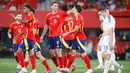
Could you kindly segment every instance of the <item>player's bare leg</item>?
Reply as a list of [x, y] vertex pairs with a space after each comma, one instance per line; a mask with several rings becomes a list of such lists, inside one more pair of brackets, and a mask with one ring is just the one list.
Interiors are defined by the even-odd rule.
[[95, 69], [95, 70], [102, 69], [103, 69], [103, 63], [102, 54], [101, 47], [99, 46], [97, 46], [97, 57], [99, 64]]
[[84, 72], [87, 73], [92, 73], [93, 72], [91, 67], [90, 60], [86, 53], [86, 52], [82, 53], [81, 54], [82, 59], [83, 57], [84, 63], [85, 63], [87, 68], [88, 68], [88, 71]]
[[30, 73], [37, 73], [36, 70], [36, 63], [34, 54], [34, 50], [32, 49], [33, 50], [29, 50], [29, 54], [32, 67], [32, 72]]
[[40, 51], [38, 51], [37, 53], [36, 51], [36, 56], [40, 59], [42, 63], [46, 68], [45, 72], [43, 73], [50, 73], [51, 71], [51, 70], [45, 58], [42, 56]]

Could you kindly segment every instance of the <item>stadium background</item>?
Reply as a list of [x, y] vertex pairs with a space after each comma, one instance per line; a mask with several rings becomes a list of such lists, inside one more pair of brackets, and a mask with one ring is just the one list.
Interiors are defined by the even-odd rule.
[[[15, 21], [14, 20], [11, 16], [8, 15], [11, 13], [15, 14], [21, 12], [21, 8], [22, 4], [27, 3], [31, 4], [33, 8], [37, 9], [36, 10], [36, 12], [35, 16], [39, 19], [40, 23], [40, 34], [43, 29], [43, 27], [45, 24], [45, 19], [46, 15], [50, 10], [50, 6], [51, 2], [56, 1], [58, 1], [60, 4], [60, 9], [63, 5], [64, 4], [70, 4], [70, 5], [76, 2], [77, 1], [81, 1], [82, 6], [84, 10], [83, 10], [81, 14], [82, 14], [84, 18], [85, 26], [84, 31], [87, 37], [88, 45], [87, 49], [89, 54], [90, 58], [95, 60], [96, 58], [96, 46], [99, 39], [98, 37], [102, 32], [100, 29], [100, 22], [99, 22], [96, 10], [97, 9], [101, 7], [104, 7], [110, 10], [110, 13], [115, 17], [116, 21], [116, 31], [115, 29], [116, 35], [116, 48], [115, 46], [116, 59], [120, 60], [130, 60], [130, 56], [128, 59], [125, 58], [126, 54], [126, 53], [130, 53], [130, 15], [130, 0], [0, 0], [0, 60], [3, 61], [7, 58], [8, 61], [8, 57], [11, 58], [13, 58], [12, 41], [12, 39], [9, 39], [7, 35], [8, 28], [11, 23]], [[42, 48], [42, 55], [47, 58], [51, 58], [49, 57], [48, 48], [48, 34], [47, 34], [43, 43], [40, 43], [40, 44]], [[12, 62], [12, 59], [11, 60]]]

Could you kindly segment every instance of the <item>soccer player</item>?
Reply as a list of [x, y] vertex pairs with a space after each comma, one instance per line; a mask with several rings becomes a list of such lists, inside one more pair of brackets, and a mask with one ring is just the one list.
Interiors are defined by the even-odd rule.
[[[40, 40], [39, 35], [39, 26], [40, 26], [39, 22], [37, 18], [35, 18], [34, 22], [32, 23], [34, 23], [35, 37], [35, 41], [34, 50], [36, 54], [36, 55], [42, 62], [42, 63], [46, 68], [45, 72], [43, 73], [50, 73], [51, 71], [51, 70], [46, 60], [41, 54], [41, 48], [39, 44]], [[25, 67], [27, 67], [29, 62], [29, 57], [27, 52], [26, 55], [24, 56], [26, 56], [24, 61], [25, 65]], [[33, 14], [35, 14], [35, 10], [32, 10]]]
[[[102, 53], [102, 49], [100, 45], [101, 44], [98, 44], [97, 49], [97, 56], [99, 64], [95, 69], [95, 70], [102, 69], [103, 69], [103, 64]], [[115, 60], [115, 54], [114, 51], [111, 55], [111, 59]], [[115, 69], [114, 65], [111, 65], [110, 70], [112, 71], [116, 70]], [[99, 16], [99, 19], [102, 23], [104, 19], [102, 16]], [[98, 37], [101, 38], [102, 34]], [[107, 11], [107, 14], [109, 14], [109, 11]], [[101, 31], [102, 29], [102, 24], [101, 26]], [[116, 40], [112, 41], [115, 42], [115, 41]], [[99, 43], [101, 40], [100, 38], [100, 40]], [[114, 27], [115, 27], [115, 26], [114, 25]]]
[[123, 66], [119, 64], [114, 60], [111, 58], [111, 57], [114, 52], [113, 49], [114, 51], [115, 41], [115, 19], [111, 14], [110, 16], [109, 11], [103, 8], [102, 8], [98, 10], [98, 14], [100, 18], [102, 30], [103, 32], [101, 35], [101, 36], [100, 40], [98, 44], [101, 49], [101, 53], [105, 61], [104, 66], [104, 72], [102, 73], [108, 73], [110, 65], [113, 65], [117, 67], [118, 69], [118, 73], [122, 73]]
[[82, 15], [80, 13], [82, 10], [81, 6], [77, 5], [75, 5], [74, 8], [73, 13], [75, 17], [74, 22], [74, 29], [70, 31], [63, 34], [62, 37], [64, 37], [70, 34], [75, 33], [75, 37], [74, 42], [72, 48], [72, 55], [68, 63], [68, 67], [67, 65], [68, 69], [68, 73], [69, 71], [69, 69], [72, 64], [74, 60], [74, 56], [76, 55], [76, 50], [79, 50], [81, 54], [81, 56], [83, 59], [88, 69], [89, 70], [84, 73], [92, 73], [93, 72], [91, 66], [89, 58], [87, 55], [85, 49], [86, 51], [86, 37], [83, 31], [84, 25], [84, 23]]
[[[70, 34], [66, 36], [67, 37], [62, 38], [61, 48], [63, 49], [63, 56], [64, 60], [63, 58], [64, 62], [64, 69], [65, 67], [64, 71], [67, 67], [67, 62], [69, 59], [71, 55], [70, 53], [72, 52], [70, 52], [71, 50], [74, 38], [74, 34]], [[72, 16], [69, 15], [65, 17], [64, 16], [62, 28], [63, 32], [64, 33], [68, 32], [74, 29], [74, 20]], [[66, 5], [64, 6], [63, 6], [62, 10], [65, 11], [67, 11], [73, 7], [69, 7]], [[72, 72], [75, 70], [75, 66], [73, 63]]]
[[[13, 49], [14, 49], [14, 57], [17, 63], [17, 69], [21, 69], [21, 65], [17, 55], [16, 52], [18, 50], [19, 45], [24, 38], [24, 36], [21, 33], [23, 33], [23, 30], [24, 30], [24, 24], [23, 24], [17, 20], [22, 20], [22, 14], [20, 14], [18, 13], [15, 18], [16, 21], [11, 24], [9, 28], [8, 33], [7, 33], [9, 38], [12, 38], [11, 31], [13, 33]], [[20, 33], [21, 35], [19, 35]], [[19, 35], [19, 36], [18, 36]], [[21, 53], [22, 53], [22, 52]]]
[[[63, 67], [63, 58], [61, 54], [61, 48], [60, 50], [61, 46], [61, 37], [60, 39], [62, 32], [62, 26], [63, 22], [62, 24], [62, 19], [66, 16], [72, 13], [73, 10], [72, 10], [65, 12], [58, 12], [58, 3], [57, 2], [53, 2], [51, 5], [52, 12], [48, 13], [46, 17], [46, 25], [44, 26], [44, 30], [43, 31], [40, 39], [41, 39], [42, 42], [44, 37], [44, 36], [49, 28], [49, 48], [50, 54], [54, 63], [56, 66], [56, 67], [60, 67], [60, 68], [57, 73], [59, 72], [60, 73], [60, 72]], [[56, 50], [57, 57], [56, 57], [54, 53]], [[58, 57], [58, 59], [56, 58]]]
[[33, 49], [34, 47], [35, 41], [34, 43], [35, 39], [35, 34], [36, 30], [35, 32], [34, 27], [33, 21], [34, 23], [35, 18], [32, 12], [33, 8], [28, 4], [24, 4], [23, 7], [23, 12], [24, 12], [26, 16], [25, 20], [18, 20], [23, 23], [24, 23], [27, 30], [26, 33], [26, 38], [24, 38], [22, 42], [19, 46], [18, 51], [17, 49], [17, 54], [20, 59], [22, 66], [22, 68], [20, 72], [19, 73], [25, 72], [26, 73], [27, 71], [24, 64], [24, 59], [23, 54], [20, 53], [22, 50], [23, 49], [25, 48], [28, 52], [29, 54], [32, 66], [32, 72], [30, 73], [36, 73], [36, 65], [34, 53]]
[[41, 48], [39, 44], [40, 40], [39, 35], [39, 22], [36, 18], [34, 24], [34, 29], [36, 29], [35, 40], [35, 44], [34, 48], [36, 53], [36, 55], [42, 62], [42, 63], [46, 68], [45, 72], [43, 73], [50, 73], [51, 71], [51, 70], [46, 60], [41, 54]]

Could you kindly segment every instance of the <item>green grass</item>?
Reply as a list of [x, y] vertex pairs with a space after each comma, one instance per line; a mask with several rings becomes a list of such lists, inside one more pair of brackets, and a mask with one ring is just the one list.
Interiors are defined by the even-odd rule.
[[[16, 63], [14, 59], [12, 58], [0, 58], [0, 73], [15, 73], [16, 69]], [[85, 73], [83, 72], [87, 71], [87, 67], [86, 69], [84, 62], [80, 59], [76, 59], [76, 71], [73, 73]], [[124, 66], [123, 73], [130, 73], [130, 61], [117, 61]], [[45, 68], [43, 67], [39, 59], [37, 59], [37, 73], [44, 73]], [[94, 70], [94, 69], [98, 64], [97, 60], [93, 60], [91, 61], [94, 72], [92, 73], [103, 73], [103, 70]], [[56, 73], [57, 70], [55, 66], [51, 60], [49, 58], [47, 61], [51, 67], [52, 69], [52, 73]], [[31, 71], [31, 67], [30, 63], [28, 67], [27, 70], [28, 68], [28, 73], [32, 72]], [[118, 73], [117, 70], [117, 69], [113, 72], [109, 72], [112, 73]]]

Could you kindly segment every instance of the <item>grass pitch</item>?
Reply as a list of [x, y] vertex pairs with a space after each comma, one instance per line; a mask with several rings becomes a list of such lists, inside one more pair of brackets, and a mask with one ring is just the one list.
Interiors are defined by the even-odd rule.
[[[16, 63], [14, 59], [12, 58], [0, 58], [0, 73], [15, 73], [16, 69], [17, 71], [16, 67]], [[87, 69], [83, 61], [83, 59], [82, 61], [80, 58], [76, 59], [76, 68], [75, 72], [72, 73], [85, 73], [83, 72], [87, 71]], [[123, 73], [130, 73], [130, 61], [117, 61], [124, 66]], [[35, 60], [37, 61], [36, 65], [37, 63], [37, 73], [44, 73], [45, 67], [44, 67], [39, 59]], [[94, 68], [98, 65], [98, 61], [96, 60], [91, 60], [92, 67], [94, 72], [92, 73], [103, 73], [103, 70], [94, 70]], [[52, 69], [52, 72], [50, 73], [56, 73], [57, 69], [53, 63], [51, 59], [48, 59], [47, 61]], [[28, 69], [27, 67], [28, 73], [32, 72], [31, 71], [31, 66], [29, 63]], [[113, 72], [108, 72], [111, 73], [118, 73], [117, 70], [117, 69]]]

